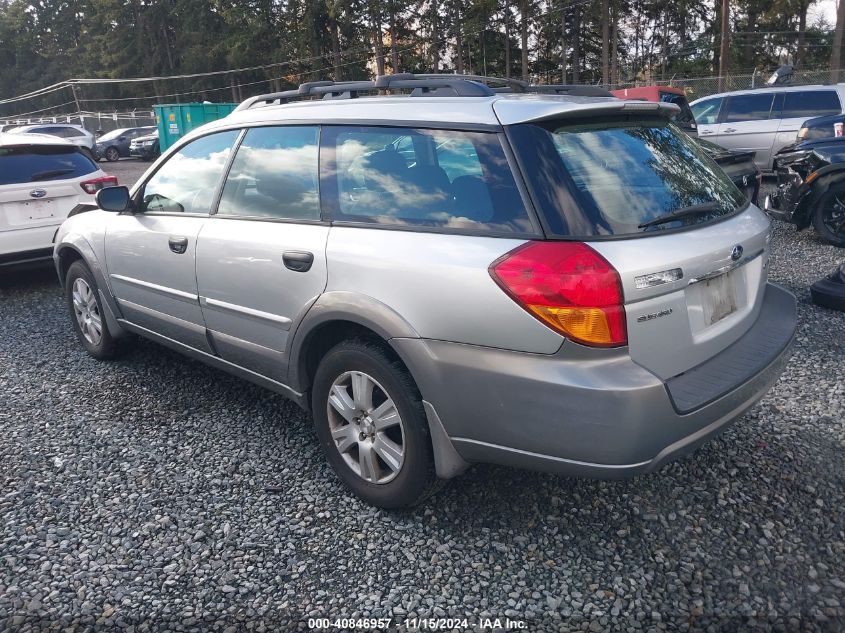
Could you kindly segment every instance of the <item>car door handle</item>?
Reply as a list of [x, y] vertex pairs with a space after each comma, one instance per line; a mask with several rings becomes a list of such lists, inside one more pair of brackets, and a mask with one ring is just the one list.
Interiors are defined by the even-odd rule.
[[708, 135], [713, 134], [713, 131], [711, 130], [702, 130], [701, 132], [700, 130], [700, 135]]
[[736, 129], [732, 128], [725, 128], [723, 131], [726, 133], [731, 133], [736, 132]]
[[283, 255], [283, 262], [286, 268], [295, 272], [307, 272], [312, 266], [314, 259], [313, 253], [300, 251], [286, 251]]
[[186, 252], [188, 245], [188, 237], [172, 236], [168, 239], [169, 245], [171, 251], [177, 254], [183, 254]]

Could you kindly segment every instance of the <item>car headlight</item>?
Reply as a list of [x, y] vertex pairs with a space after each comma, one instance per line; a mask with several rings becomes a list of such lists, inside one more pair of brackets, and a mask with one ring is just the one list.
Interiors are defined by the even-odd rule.
[[802, 127], [799, 131], [797, 137], [798, 140], [802, 140], [806, 138], [809, 131], [809, 128], [806, 127]]

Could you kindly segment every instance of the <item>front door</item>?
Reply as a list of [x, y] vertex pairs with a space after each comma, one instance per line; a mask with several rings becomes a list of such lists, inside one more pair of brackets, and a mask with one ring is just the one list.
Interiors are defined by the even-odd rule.
[[217, 212], [204, 224], [199, 237], [197, 252], [197, 276], [199, 300], [208, 331], [218, 354], [226, 360], [280, 382], [286, 381], [289, 330], [325, 289], [327, 278], [325, 252], [329, 226], [321, 221], [318, 191], [318, 148], [319, 128], [315, 126], [252, 127], [246, 134], [235, 157], [223, 190]]
[[208, 219], [214, 195], [218, 189], [229, 154], [239, 131], [226, 131], [202, 137], [193, 141], [171, 156], [134, 195], [136, 214], [123, 213], [110, 219], [106, 232], [105, 243], [106, 263], [110, 284], [124, 318], [134, 324], [171, 339], [210, 352], [198, 297], [195, 271], [197, 236]]

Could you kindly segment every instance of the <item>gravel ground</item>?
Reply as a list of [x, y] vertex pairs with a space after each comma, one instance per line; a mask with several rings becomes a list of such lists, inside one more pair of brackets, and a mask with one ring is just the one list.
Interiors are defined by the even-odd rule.
[[800, 332], [795, 355], [774, 390], [734, 427], [684, 460], [630, 482], [597, 482], [477, 465], [423, 506], [403, 513], [372, 509], [347, 494], [324, 462], [308, 418], [286, 400], [148, 342], [134, 343], [121, 360], [102, 364], [85, 355], [75, 340], [52, 271], [10, 275], [0, 281], [0, 630], [85, 630], [98, 625], [139, 630], [308, 630], [307, 617], [391, 617], [399, 623], [407, 616], [469, 618], [469, 628], [483, 616], [524, 620], [529, 630], [650, 631], [837, 631], [845, 628], [845, 384], [845, 315], [809, 304], [807, 285], [828, 272], [845, 254], [785, 225], [776, 226], [771, 276], [799, 295]]

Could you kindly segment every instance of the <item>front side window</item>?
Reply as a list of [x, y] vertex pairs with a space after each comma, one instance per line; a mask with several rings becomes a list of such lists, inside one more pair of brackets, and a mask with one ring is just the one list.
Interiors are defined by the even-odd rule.
[[534, 230], [514, 179], [499, 138], [495, 133], [379, 127], [325, 127], [323, 144], [333, 158], [328, 163], [332, 193], [333, 219], [393, 226], [412, 226], [479, 231], [491, 233], [530, 233]]
[[702, 125], [717, 124], [720, 109], [723, 99], [721, 98], [715, 98], [699, 102], [691, 106], [692, 111], [697, 124]]
[[612, 118], [589, 123], [544, 123], [512, 126], [512, 137], [537, 201], [551, 232], [559, 236], [585, 238], [600, 236], [631, 235], [700, 224], [732, 214], [745, 204], [744, 196], [694, 141], [665, 119], [644, 119]]
[[815, 90], [813, 91], [787, 92], [785, 96], [782, 118], [805, 118], [838, 114], [842, 111], [837, 93], [832, 90]]
[[748, 121], [765, 120], [769, 118], [772, 108], [773, 96], [772, 92], [755, 94], [738, 95], [730, 97], [727, 104], [727, 111], [724, 121], [728, 123], [734, 122], [735, 123]]
[[227, 163], [231, 149], [239, 134], [239, 130], [231, 130], [201, 137], [187, 144], [169, 158], [153, 175], [144, 186], [141, 202], [142, 212], [152, 212], [209, 213], [217, 187]]
[[303, 219], [318, 220], [320, 216], [318, 189], [318, 149], [319, 129], [315, 126], [292, 126], [288, 127], [263, 127], [253, 128], [248, 131], [238, 149], [223, 190], [217, 213], [223, 215], [288, 219]]

